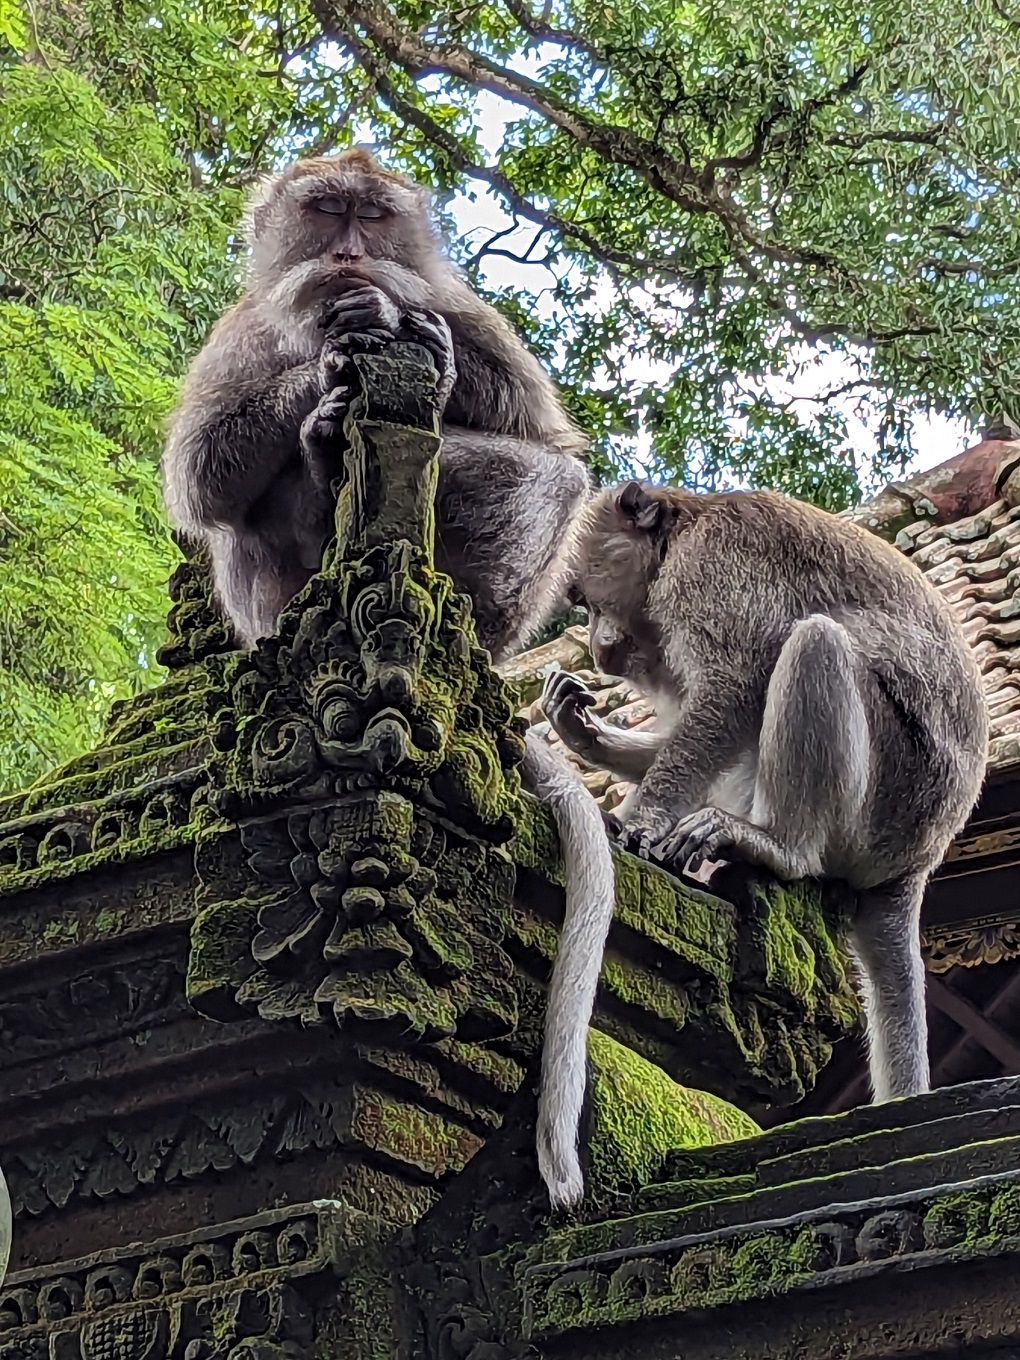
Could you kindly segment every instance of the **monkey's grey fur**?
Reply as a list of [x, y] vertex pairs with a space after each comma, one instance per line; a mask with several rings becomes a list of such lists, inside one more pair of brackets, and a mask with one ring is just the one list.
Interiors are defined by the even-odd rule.
[[755, 492], [703, 496], [632, 483], [594, 498], [587, 515], [574, 576], [589, 606], [592, 653], [602, 670], [630, 677], [654, 696], [665, 727], [659, 734], [615, 731], [587, 711], [593, 699], [580, 681], [562, 671], [550, 677], [542, 703], [553, 728], [581, 757], [641, 785], [620, 813], [627, 845], [681, 865], [689, 860], [744, 860], [763, 865], [784, 881], [819, 876], [849, 883], [857, 899], [850, 940], [861, 970], [874, 1098], [879, 1101], [926, 1091], [929, 1083], [923, 965], [920, 953], [919, 918], [924, 886], [977, 802], [987, 762], [987, 715], [976, 661], [946, 602], [914, 566], [891, 546], [852, 523], [773, 493]]
[[[478, 636], [497, 664], [522, 648], [562, 597], [574, 526], [590, 485], [580, 457], [585, 440], [568, 418], [552, 382], [499, 314], [475, 295], [436, 246], [423, 191], [358, 150], [298, 162], [259, 189], [249, 211], [251, 266], [247, 292], [219, 322], [187, 375], [163, 461], [167, 505], [178, 527], [208, 546], [216, 592], [242, 647], [272, 633], [281, 610], [318, 569], [332, 529], [339, 435], [351, 394], [345, 382], [350, 348], [405, 337], [426, 344], [436, 359], [443, 438], [437, 504], [437, 563], [471, 599]], [[527, 742], [522, 774], [553, 811], [562, 840], [567, 873], [565, 926], [548, 1000], [548, 1030], [539, 1118], [539, 1166], [554, 1205], [572, 1203], [584, 1192], [575, 1144], [584, 1088], [584, 1042], [600, 960], [574, 959], [576, 936], [605, 938], [615, 903], [613, 864], [599, 809], [574, 771], [533, 735]]]

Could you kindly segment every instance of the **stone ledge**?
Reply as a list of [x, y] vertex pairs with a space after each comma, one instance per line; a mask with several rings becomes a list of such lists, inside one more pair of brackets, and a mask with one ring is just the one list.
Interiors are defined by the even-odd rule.
[[[1006, 1262], [1020, 1253], [1020, 1079], [971, 1085], [828, 1119], [815, 1119], [751, 1139], [672, 1159], [691, 1179], [657, 1188], [663, 1203], [672, 1198], [678, 1207], [551, 1234], [533, 1252], [524, 1276], [524, 1332], [533, 1343], [683, 1315], [699, 1326], [708, 1311], [835, 1289], [888, 1275], [986, 1261]], [[857, 1354], [848, 1342], [845, 1349], [812, 1351], [814, 1357]], [[976, 1163], [993, 1169], [978, 1178], [969, 1173]], [[636, 1198], [642, 1204], [657, 1192], [651, 1187]]]

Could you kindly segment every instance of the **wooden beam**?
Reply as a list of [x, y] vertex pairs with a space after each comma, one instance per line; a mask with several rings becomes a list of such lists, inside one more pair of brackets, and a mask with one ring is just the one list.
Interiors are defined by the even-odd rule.
[[939, 976], [927, 975], [927, 993], [930, 1003], [947, 1015], [1001, 1063], [1007, 1073], [1020, 1073], [1020, 1044], [995, 1025], [967, 999], [950, 987]]
[[[1007, 966], [1005, 980], [988, 1002], [983, 1007], [983, 1014], [988, 1021], [993, 1022], [1014, 996], [1020, 983], [1020, 967], [1014, 962]], [[958, 1034], [933, 1067], [931, 1077], [933, 1086], [944, 1084], [952, 1064], [966, 1046], [972, 1040], [972, 1036], [965, 1030]]]

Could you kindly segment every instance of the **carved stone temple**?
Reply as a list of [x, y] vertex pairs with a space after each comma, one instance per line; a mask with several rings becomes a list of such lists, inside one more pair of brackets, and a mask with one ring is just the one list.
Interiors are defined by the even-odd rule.
[[[432, 566], [436, 372], [423, 349], [398, 345], [355, 360], [362, 387], [346, 427], [346, 473], [328, 560], [255, 653], [231, 651], [199, 561], [185, 561], [172, 578], [165, 683], [113, 712], [101, 747], [0, 804], [0, 1155], [13, 1209], [13, 1245], [0, 1299], [0, 1360], [515, 1360], [519, 1357], [804, 1360], [1020, 1354], [1020, 1082], [1005, 1075], [886, 1106], [776, 1124], [815, 1089], [835, 1047], [856, 1044], [857, 1012], [843, 959], [840, 907], [811, 883], [786, 886], [737, 867], [716, 874], [710, 891], [620, 855], [617, 911], [591, 1035], [586, 1201], [576, 1216], [551, 1221], [532, 1150], [545, 983], [562, 910], [562, 871], [549, 815], [520, 789], [521, 703], [474, 643], [468, 604]], [[992, 820], [1000, 859], [1020, 833], [997, 780]], [[1016, 498], [986, 512], [985, 538], [1019, 522]], [[988, 874], [973, 919], [1002, 916]], [[997, 627], [1020, 615], [1011, 584]], [[967, 861], [980, 827], [961, 838], [955, 862]]]

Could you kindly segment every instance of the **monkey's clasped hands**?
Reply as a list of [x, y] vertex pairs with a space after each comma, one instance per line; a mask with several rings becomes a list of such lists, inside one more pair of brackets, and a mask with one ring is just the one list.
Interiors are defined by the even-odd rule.
[[320, 361], [324, 394], [328, 394], [332, 388], [346, 383], [346, 370], [351, 352], [381, 349], [394, 340], [403, 340], [423, 345], [433, 357], [439, 378], [438, 409], [444, 411], [457, 376], [452, 336], [449, 324], [439, 313], [417, 309], [401, 312], [379, 287], [367, 284], [346, 292], [329, 304], [322, 322], [325, 334]]

